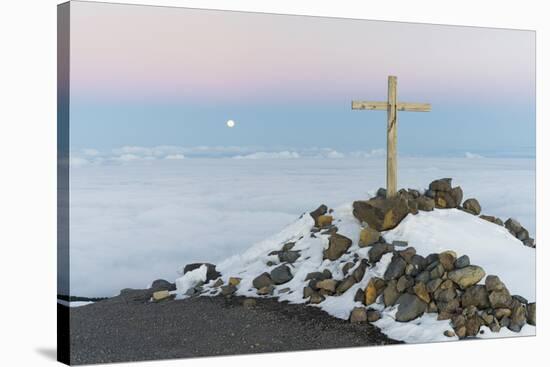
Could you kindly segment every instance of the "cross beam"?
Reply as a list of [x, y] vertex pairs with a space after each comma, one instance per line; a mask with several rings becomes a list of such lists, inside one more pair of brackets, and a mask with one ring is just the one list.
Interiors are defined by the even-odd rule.
[[386, 175], [387, 187], [386, 196], [389, 198], [397, 196], [397, 150], [396, 146], [397, 142], [397, 111], [423, 112], [427, 112], [431, 111], [431, 104], [425, 103], [397, 103], [397, 76], [388, 76], [388, 102], [360, 101], [352, 101], [352, 110], [368, 110], [387, 111], [388, 122], [387, 123], [387, 170]]

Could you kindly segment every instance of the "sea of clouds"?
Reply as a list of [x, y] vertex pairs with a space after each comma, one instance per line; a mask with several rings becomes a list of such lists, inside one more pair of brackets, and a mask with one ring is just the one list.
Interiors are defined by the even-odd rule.
[[[157, 147], [153, 148], [125, 147], [107, 152], [94, 150], [80, 151], [71, 159], [70, 225], [71, 245], [71, 294], [83, 296], [110, 296], [127, 287], [146, 288], [154, 279], [163, 278], [173, 281], [186, 263], [201, 261], [219, 262], [229, 256], [241, 253], [253, 244], [277, 232], [304, 212], [312, 210], [322, 203], [334, 206], [373, 195], [378, 187], [385, 185], [385, 151], [341, 153], [331, 149], [256, 151], [238, 147], [200, 148]], [[453, 183], [462, 186], [466, 197], [478, 197], [484, 213], [505, 218], [516, 217], [534, 236], [535, 226], [535, 160], [530, 158], [484, 158], [472, 152], [460, 158], [400, 158], [399, 163], [399, 187], [424, 189], [434, 178], [454, 177]]]

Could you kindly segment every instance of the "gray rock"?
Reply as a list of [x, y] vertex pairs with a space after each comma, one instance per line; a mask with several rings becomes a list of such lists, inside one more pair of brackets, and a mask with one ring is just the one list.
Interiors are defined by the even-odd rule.
[[418, 282], [428, 283], [430, 280], [430, 272], [428, 271], [423, 271], [415, 277], [415, 281]]
[[406, 241], [395, 240], [391, 242], [394, 247], [406, 247], [408, 246], [408, 242]]
[[420, 191], [419, 191], [415, 189], [408, 189], [408, 192], [412, 198], [416, 199], [420, 197], [421, 195]]
[[310, 215], [313, 219], [315, 223], [315, 226], [318, 226], [318, 218], [321, 216], [326, 214], [328, 209], [326, 205], [322, 204], [315, 210], [309, 213]]
[[441, 278], [445, 272], [444, 266], [440, 264], [442, 263], [440, 263], [431, 270], [430, 271], [430, 279], [432, 279]]
[[368, 264], [367, 260], [366, 259], [362, 259], [360, 262], [360, 263], [352, 273], [352, 277], [358, 282], [360, 282], [363, 278], [367, 268]]
[[284, 263], [285, 262], [290, 263], [294, 263], [300, 256], [300, 251], [279, 251], [277, 254], [280, 262]]
[[327, 272], [323, 271], [324, 272], [312, 272], [307, 274], [305, 279], [306, 281], [311, 280], [321, 280], [328, 279], [332, 278], [332, 274], [327, 269]]
[[529, 238], [529, 232], [524, 228], [523, 228], [518, 232], [516, 233], [516, 237], [521, 241], [523, 241]]
[[497, 308], [508, 308], [511, 306], [512, 302], [512, 298], [509, 293], [508, 290], [504, 289], [504, 290], [497, 291], [493, 291], [489, 293], [489, 300], [492, 308], [496, 309]]
[[396, 287], [398, 292], [402, 293], [403, 292], [410, 287], [414, 286], [415, 283], [413, 278], [406, 275], [403, 275], [398, 279]]
[[479, 215], [481, 212], [481, 207], [478, 201], [474, 198], [471, 198], [464, 201], [463, 206], [464, 210], [465, 210], [470, 213], [475, 215]]
[[469, 265], [469, 266], [459, 269], [454, 270], [448, 273], [447, 277], [457, 284], [463, 289], [467, 288], [478, 283], [485, 275], [485, 271], [481, 267], [473, 265]]
[[394, 251], [394, 246], [386, 243], [378, 243], [373, 245], [370, 249], [368, 253], [369, 257], [369, 262], [374, 263], [378, 262], [384, 254], [389, 253]]
[[442, 280], [438, 278], [431, 280], [425, 285], [427, 285], [427, 289], [429, 293], [434, 293], [439, 287], [443, 281], [443, 280]]
[[386, 198], [387, 192], [388, 191], [384, 188], [379, 188], [377, 191], [376, 196], [380, 198]]
[[397, 279], [403, 275], [404, 275], [405, 271], [406, 263], [404, 259], [399, 256], [394, 256], [391, 261], [386, 270], [384, 274], [384, 280], [388, 281], [390, 280]]
[[519, 295], [514, 295], [511, 297], [515, 300], [516, 300], [522, 304], [527, 305], [529, 302], [523, 297]]
[[460, 307], [460, 302], [458, 297], [456, 297], [447, 302], [441, 301], [436, 302], [438, 309], [440, 313], [445, 313], [452, 314], [456, 312]]
[[526, 322], [531, 325], [536, 326], [536, 303], [529, 303], [526, 308], [527, 313], [527, 317]]
[[329, 245], [328, 249], [324, 250], [323, 255], [324, 259], [328, 259], [333, 261], [339, 258], [348, 250], [352, 243], [352, 240], [346, 237], [339, 234], [334, 234], [329, 237]]
[[518, 305], [512, 309], [512, 313], [510, 318], [510, 322], [508, 326], [508, 329], [515, 332], [519, 332], [525, 324], [527, 320], [526, 315], [526, 311], [525, 307], [521, 304], [518, 303]]
[[504, 224], [500, 218], [492, 216], [484, 215], [479, 215], [480, 218], [490, 222], [498, 225], [503, 226]]
[[270, 276], [267, 272], [264, 272], [253, 280], [253, 284], [254, 288], [259, 289], [268, 286], [273, 285], [273, 282]]
[[420, 316], [425, 312], [427, 308], [427, 304], [425, 303], [416, 296], [408, 293], [403, 293], [405, 294], [400, 295], [396, 302], [398, 305], [398, 309], [396, 315], [396, 320], [402, 322], [407, 322], [416, 318]]
[[225, 286], [221, 286], [221, 294], [224, 296], [229, 296], [235, 293], [237, 289], [235, 286], [231, 285], [223, 285]]
[[371, 309], [368, 309], [367, 312], [367, 321], [370, 322], [374, 322], [378, 321], [381, 317], [381, 313], [379, 311]]
[[397, 281], [395, 280], [391, 280], [393, 281], [388, 282], [386, 288], [384, 289], [383, 296], [383, 300], [386, 307], [394, 305], [398, 298], [399, 298], [400, 294], [397, 290]]
[[498, 291], [507, 290], [507, 289], [504, 283], [500, 280], [498, 276], [494, 275], [488, 275], [485, 280], [485, 285], [487, 289], [487, 291], [491, 292], [494, 291]]
[[450, 192], [437, 191], [436, 194], [434, 201], [435, 199], [435, 204], [436, 208], [452, 208], [456, 207], [456, 204]]
[[280, 265], [272, 270], [270, 273], [270, 276], [273, 282], [278, 285], [283, 284], [291, 280], [293, 277], [289, 267], [286, 265]]
[[456, 298], [456, 290], [451, 288], [452, 289], [442, 289], [440, 288], [434, 292], [434, 297], [437, 302], [449, 302], [454, 299]]
[[418, 210], [427, 211], [433, 211], [435, 207], [435, 202], [433, 198], [434, 197], [428, 197], [427, 193], [426, 196], [422, 196], [417, 199], [416, 200]]
[[454, 264], [456, 259], [454, 255], [450, 252], [444, 252], [439, 254], [439, 261], [440, 263], [443, 267], [445, 271], [452, 271], [454, 268]]
[[485, 309], [490, 307], [490, 304], [487, 290], [486, 290], [485, 286], [481, 285], [474, 285], [474, 286], [467, 288], [463, 294], [461, 298], [461, 303], [463, 308], [470, 306], [474, 306], [479, 309]]
[[343, 266], [342, 271], [344, 275], [347, 275], [349, 271], [353, 268], [355, 264], [352, 262], [348, 262]]
[[336, 293], [338, 294], [342, 294], [344, 293], [355, 284], [356, 284], [356, 281], [354, 277], [353, 276], [349, 276], [340, 282], [336, 288]]
[[451, 195], [454, 201], [455, 206], [454, 207], [460, 206], [461, 203], [463, 198], [463, 191], [460, 186], [458, 186], [451, 189]]
[[312, 288], [308, 286], [303, 288], [303, 298], [308, 298], [312, 296], [315, 292], [316, 291]]
[[407, 263], [411, 263], [412, 258], [415, 254], [416, 256], [416, 249], [413, 247], [409, 247], [405, 249], [400, 251], [397, 251], [397, 254], [403, 258]]
[[426, 190], [424, 194], [426, 198], [427, 197], [433, 199], [435, 198], [435, 191], [429, 190], [430, 189]]
[[184, 274], [190, 271], [197, 269], [203, 265], [205, 265], [207, 268], [206, 278], [206, 282], [219, 278], [222, 274], [217, 271], [216, 272], [216, 267], [214, 264], [208, 263], [190, 263], [192, 264], [187, 264], [184, 268]]
[[452, 182], [450, 178], [443, 178], [445, 179], [440, 179], [432, 181], [429, 186], [429, 190], [434, 191], [451, 192], [452, 188], [451, 186], [451, 182]]
[[365, 294], [363, 290], [364, 289], [359, 288], [356, 293], [354, 297], [354, 302], [359, 302], [364, 303], [365, 298]]
[[365, 308], [361, 307], [355, 307], [352, 311], [350, 315], [350, 322], [355, 323], [362, 322], [366, 322], [367, 320], [367, 312]]
[[176, 287], [174, 283], [171, 283], [163, 279], [158, 279], [152, 282], [151, 289], [154, 291], [159, 291], [163, 290], [172, 291], [176, 290]]
[[454, 264], [455, 268], [460, 269], [464, 268], [470, 265], [470, 260], [468, 256], [467, 255], [463, 255], [456, 259], [456, 260]]
[[283, 245], [282, 250], [284, 252], [289, 251], [295, 246], [295, 242], [288, 242]]
[[512, 218], [510, 218], [506, 220], [504, 224], [507, 229], [515, 235], [516, 235], [516, 233], [520, 232], [523, 227], [521, 225], [518, 221]]
[[314, 292], [310, 297], [310, 298], [309, 302], [312, 304], [318, 304], [324, 301], [325, 299], [325, 297], [316, 292]]
[[532, 238], [528, 238], [522, 241], [524, 245], [528, 247], [535, 248], [536, 246], [535, 240]]

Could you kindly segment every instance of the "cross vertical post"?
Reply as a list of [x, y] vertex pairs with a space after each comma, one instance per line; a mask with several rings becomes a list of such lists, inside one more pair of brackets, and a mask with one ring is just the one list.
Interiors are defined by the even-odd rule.
[[387, 115], [388, 119], [387, 124], [387, 170], [386, 174], [387, 196], [388, 198], [395, 197], [397, 193], [397, 158], [396, 154], [397, 132], [397, 76], [388, 76], [388, 108]]

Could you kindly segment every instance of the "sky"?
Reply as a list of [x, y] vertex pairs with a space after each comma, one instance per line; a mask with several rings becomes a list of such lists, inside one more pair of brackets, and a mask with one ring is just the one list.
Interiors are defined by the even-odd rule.
[[[527, 31], [344, 19], [82, 2], [71, 3], [71, 149], [111, 150], [126, 146], [150, 147], [167, 145], [185, 147], [210, 146], [256, 147], [260, 150], [319, 147], [348, 151], [385, 149], [386, 112], [376, 111], [351, 111], [352, 99], [384, 101], [387, 95], [387, 75], [398, 75], [398, 100], [406, 102], [430, 102], [432, 113], [399, 112], [398, 147], [399, 153], [414, 155], [462, 155], [465, 151], [486, 155], [534, 156], [535, 138], [535, 32]], [[230, 129], [224, 123], [232, 118], [237, 125]]]

